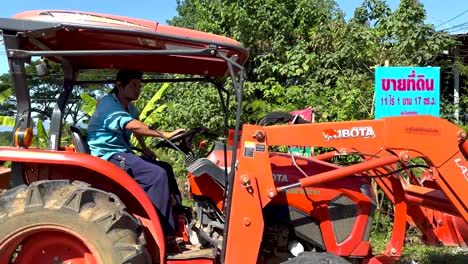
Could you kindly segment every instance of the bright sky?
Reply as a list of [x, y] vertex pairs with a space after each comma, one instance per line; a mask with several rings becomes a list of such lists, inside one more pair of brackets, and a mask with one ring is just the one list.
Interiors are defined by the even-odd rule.
[[[176, 0], [132, 0], [128, 1], [114, 0], [74, 0], [70, 1], [58, 0], [1, 0], [0, 17], [10, 17], [17, 13], [28, 10], [54, 9], [88, 11], [92, 12], [112, 14], [133, 17], [157, 21], [166, 25], [166, 21], [177, 15], [176, 6]], [[459, 33], [468, 31], [468, 1], [464, 0], [420, 0], [424, 5], [427, 12], [427, 22], [436, 25], [438, 29], [452, 28], [450, 32]], [[343, 11], [347, 14], [347, 19], [352, 16], [355, 8], [362, 4], [363, 0], [335, 0]], [[0, 74], [7, 72], [7, 61], [5, 55], [4, 47], [0, 45]], [[398, 6], [399, 0], [386, 0], [390, 7], [394, 9]]]

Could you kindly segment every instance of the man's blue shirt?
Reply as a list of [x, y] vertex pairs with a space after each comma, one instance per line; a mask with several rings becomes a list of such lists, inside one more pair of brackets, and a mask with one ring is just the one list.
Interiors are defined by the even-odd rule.
[[125, 129], [126, 124], [134, 119], [138, 120], [139, 113], [137, 109], [131, 104], [128, 105], [129, 113], [124, 109], [118, 100], [115, 94], [111, 94], [105, 96], [99, 101], [95, 111], [89, 122], [88, 129], [88, 142], [92, 155], [108, 160], [116, 153], [125, 152], [132, 152], [129, 140], [130, 140], [131, 132]]

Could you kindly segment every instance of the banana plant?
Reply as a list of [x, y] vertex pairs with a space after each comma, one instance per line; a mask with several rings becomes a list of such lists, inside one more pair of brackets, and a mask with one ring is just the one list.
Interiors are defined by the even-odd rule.
[[91, 117], [94, 112], [96, 108], [97, 102], [94, 98], [89, 95], [85, 93], [84, 93], [79, 96], [83, 99], [84, 103], [81, 108], [81, 109], [84, 113], [90, 117]]
[[41, 120], [38, 120], [37, 124], [36, 124], [38, 143], [38, 147], [41, 149], [46, 149], [48, 146], [48, 141], [49, 137], [47, 132]]
[[6, 126], [13, 127], [15, 124], [15, 119], [11, 117], [5, 116], [0, 116], [0, 125], [2, 126]]
[[[169, 83], [164, 83], [147, 103], [141, 112], [139, 118], [144, 124], [150, 125], [156, 123], [164, 109], [168, 107], [172, 107], [172, 103], [167, 103], [163, 104], [156, 108], [155, 107], [156, 103], [160, 100], [170, 86]], [[131, 145], [138, 146], [139, 144], [135, 137], [133, 135], [131, 139]], [[146, 145], [149, 145], [152, 139], [147, 137], [145, 140]]]
[[0, 102], [2, 102], [10, 98], [13, 94], [13, 90], [12, 88], [8, 88], [0, 92]]

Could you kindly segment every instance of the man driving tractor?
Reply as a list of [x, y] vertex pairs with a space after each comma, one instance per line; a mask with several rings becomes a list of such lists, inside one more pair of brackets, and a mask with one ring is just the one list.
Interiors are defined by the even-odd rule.
[[[184, 131], [184, 129], [178, 129], [171, 132], [163, 132], [151, 129], [147, 125], [140, 121], [138, 111], [131, 102], [137, 100], [140, 94], [142, 73], [134, 70], [122, 70], [117, 73], [114, 89], [100, 100], [93, 115], [90, 120], [88, 128], [88, 142], [92, 155], [105, 159], [118, 166], [128, 173], [145, 190], [160, 216], [166, 237], [178, 229], [173, 214], [172, 194], [175, 198], [177, 207], [181, 205], [181, 198], [171, 165], [165, 162], [156, 160], [154, 152], [147, 147], [144, 140], [144, 136], [163, 137], [170, 138]], [[129, 142], [132, 132], [141, 145], [144, 156], [135, 155]]]

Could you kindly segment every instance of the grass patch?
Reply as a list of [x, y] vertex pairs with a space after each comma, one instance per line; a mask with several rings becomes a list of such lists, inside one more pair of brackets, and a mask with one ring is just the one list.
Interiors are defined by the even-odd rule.
[[[463, 249], [455, 247], [447, 247], [429, 246], [417, 243], [405, 243], [401, 260], [396, 263], [407, 264], [415, 262], [419, 264], [468, 264], [468, 249]], [[386, 248], [389, 235], [375, 232], [371, 235], [370, 242], [371, 242], [373, 251], [375, 255], [382, 254]]]

